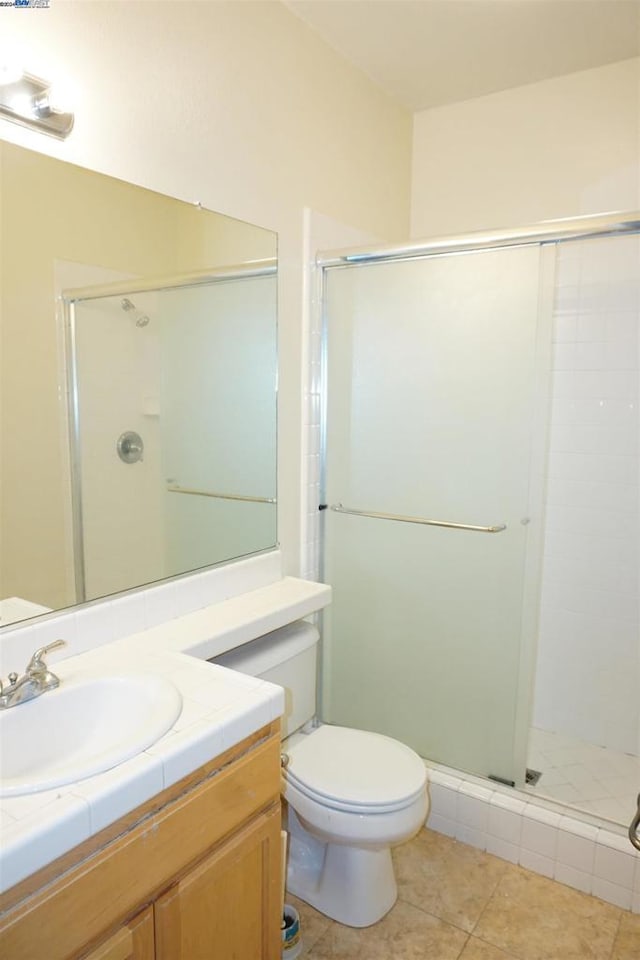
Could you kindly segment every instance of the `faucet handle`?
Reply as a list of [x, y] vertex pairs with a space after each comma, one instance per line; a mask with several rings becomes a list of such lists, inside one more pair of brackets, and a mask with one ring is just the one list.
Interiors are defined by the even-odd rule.
[[27, 673], [36, 672], [47, 668], [44, 662], [45, 655], [54, 650], [66, 645], [66, 641], [62, 639], [59, 639], [36, 650], [32, 656], [27, 666], [26, 671]]

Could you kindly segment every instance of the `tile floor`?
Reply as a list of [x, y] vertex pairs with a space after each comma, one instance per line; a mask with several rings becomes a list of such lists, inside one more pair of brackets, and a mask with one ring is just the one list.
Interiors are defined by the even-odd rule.
[[542, 772], [542, 776], [536, 785], [527, 787], [527, 791], [568, 805], [596, 816], [625, 825], [630, 822], [636, 810], [636, 799], [640, 790], [640, 758], [597, 746], [560, 734], [532, 728], [529, 744], [528, 767]]
[[638, 960], [640, 956], [640, 915], [634, 915], [425, 828], [415, 839], [393, 851], [400, 898], [387, 916], [371, 927], [359, 930], [336, 924], [294, 897], [287, 897], [301, 913], [304, 960]]

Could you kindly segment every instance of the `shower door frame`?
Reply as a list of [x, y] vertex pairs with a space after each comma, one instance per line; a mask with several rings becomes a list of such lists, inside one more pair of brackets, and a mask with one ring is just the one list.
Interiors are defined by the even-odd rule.
[[64, 359], [67, 395], [67, 413], [66, 418], [70, 459], [71, 513], [73, 564], [76, 603], [86, 602], [86, 588], [81, 471], [81, 441], [77, 362], [76, 325], [75, 306], [83, 301], [172, 290], [187, 287], [203, 286], [213, 283], [277, 275], [277, 259], [266, 258], [245, 263], [213, 268], [209, 270], [158, 277], [134, 278], [105, 284], [66, 289], [62, 292], [59, 301], [63, 329]]
[[[326, 312], [327, 271], [397, 261], [419, 260], [462, 253], [471, 253], [511, 247], [536, 246], [541, 250], [539, 316], [552, 316], [553, 280], [554, 265], [549, 252], [560, 243], [589, 239], [640, 234], [640, 211], [624, 212], [564, 219], [517, 228], [448, 236], [398, 245], [366, 247], [320, 251], [316, 257], [316, 301], [320, 312], [321, 344], [320, 368], [320, 511], [328, 510], [326, 465], [327, 459], [328, 362], [328, 320]], [[537, 642], [537, 629], [528, 628], [533, 641], [524, 645], [524, 619], [528, 607], [537, 620], [540, 598], [530, 566], [532, 554], [541, 559], [541, 542], [544, 530], [540, 524], [540, 529], [533, 532], [539, 548], [527, 552], [523, 595], [523, 629], [520, 635], [520, 664], [517, 681], [517, 695], [513, 753], [515, 758], [525, 756], [533, 703], [534, 672]], [[546, 455], [548, 420], [543, 403], [537, 403], [535, 412], [531, 448], [537, 462], [542, 463]], [[324, 582], [326, 573], [326, 525], [320, 512], [319, 563], [320, 579]], [[323, 703], [324, 671], [319, 671], [319, 702]], [[321, 659], [331, 654], [322, 644]], [[517, 787], [524, 786], [524, 780], [508, 784]], [[527, 594], [535, 600], [535, 604], [527, 603]]]

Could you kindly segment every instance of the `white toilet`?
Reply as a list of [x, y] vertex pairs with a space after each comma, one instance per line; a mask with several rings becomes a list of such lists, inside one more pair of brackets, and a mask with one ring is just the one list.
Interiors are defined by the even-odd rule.
[[378, 734], [336, 726], [315, 724], [318, 630], [302, 620], [218, 657], [214, 662], [284, 686], [286, 693], [286, 709], [283, 726], [285, 760], [283, 794], [288, 804], [289, 856], [287, 889], [336, 921], [355, 927], [369, 926], [386, 914], [398, 898], [390, 847], [411, 838], [425, 822], [428, 811], [425, 764], [412, 749], [392, 739]]

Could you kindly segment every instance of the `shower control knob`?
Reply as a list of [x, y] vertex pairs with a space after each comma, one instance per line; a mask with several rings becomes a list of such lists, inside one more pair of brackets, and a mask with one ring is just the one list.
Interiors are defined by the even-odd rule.
[[143, 459], [144, 447], [143, 441], [139, 434], [133, 431], [126, 431], [120, 435], [117, 441], [116, 448], [119, 456], [122, 461], [128, 464], [136, 463]]

